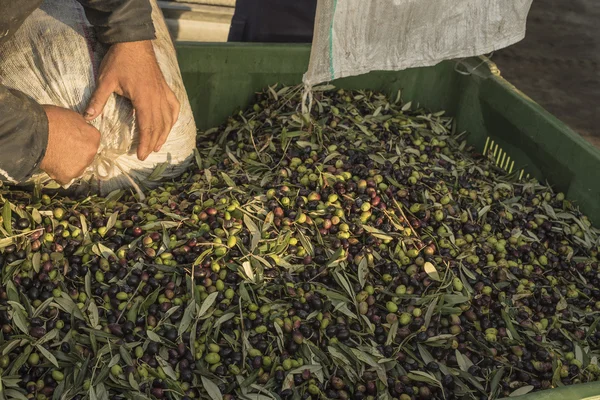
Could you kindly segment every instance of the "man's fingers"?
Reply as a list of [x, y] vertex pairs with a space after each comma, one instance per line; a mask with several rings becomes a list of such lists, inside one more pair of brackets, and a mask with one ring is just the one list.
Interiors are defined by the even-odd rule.
[[144, 161], [150, 153], [152, 136], [153, 129], [150, 124], [146, 125], [140, 122], [140, 134], [139, 132], [140, 138], [139, 145], [137, 151], [137, 156], [139, 160]]
[[170, 110], [164, 110], [163, 113], [162, 126], [162, 130], [158, 131], [159, 135], [158, 136], [157, 141], [152, 151], [158, 152], [163, 145], [166, 141], [172, 128], [173, 124], [171, 117]]
[[170, 100], [170, 102], [172, 110], [173, 126], [175, 125], [179, 117], [180, 108], [180, 104], [177, 98], [173, 94], [171, 102]]
[[101, 114], [108, 99], [115, 89], [115, 85], [111, 84], [108, 80], [100, 79], [96, 88], [88, 104], [88, 106], [84, 114], [85, 119], [89, 121], [93, 120]]
[[178, 119], [179, 115], [180, 107], [179, 102], [171, 91], [170, 94], [167, 98], [167, 105], [168, 111], [165, 113], [163, 113], [166, 126], [166, 129], [160, 137], [154, 151], [159, 151], [167, 140], [170, 133], [173, 127], [176, 123]]
[[155, 147], [161, 131], [162, 125], [159, 115], [160, 111], [155, 114], [155, 111], [152, 103], [145, 102], [134, 106], [136, 111], [136, 119], [140, 129], [140, 143], [137, 152], [138, 159], [144, 161], [153, 150]]
[[86, 128], [90, 128], [85, 130], [86, 139], [89, 144], [88, 150], [89, 148], [89, 154], [87, 155], [89, 159], [89, 163], [91, 163], [96, 155], [101, 141], [101, 135], [99, 131], [94, 127], [90, 125], [86, 124]]
[[144, 161], [148, 156], [150, 152], [148, 151], [151, 134], [151, 132], [147, 129], [141, 129], [140, 127], [140, 142], [137, 151], [137, 156], [140, 161]]

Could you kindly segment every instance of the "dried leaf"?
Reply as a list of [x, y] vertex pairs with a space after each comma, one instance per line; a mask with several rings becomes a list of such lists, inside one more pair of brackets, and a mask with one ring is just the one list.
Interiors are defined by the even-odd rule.
[[424, 269], [430, 278], [436, 281], [441, 281], [440, 275], [434, 265], [430, 262], [426, 262], [424, 265]]
[[245, 275], [250, 281], [254, 282], [255, 278], [254, 270], [253, 269], [250, 262], [248, 261], [244, 261], [242, 264], [243, 271]]

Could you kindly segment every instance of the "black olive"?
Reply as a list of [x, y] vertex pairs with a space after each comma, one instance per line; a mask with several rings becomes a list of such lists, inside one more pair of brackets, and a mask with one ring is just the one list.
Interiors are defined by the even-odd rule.
[[29, 219], [25, 218], [19, 218], [17, 221], [17, 225], [19, 229], [25, 229], [29, 228], [30, 224], [30, 223]]

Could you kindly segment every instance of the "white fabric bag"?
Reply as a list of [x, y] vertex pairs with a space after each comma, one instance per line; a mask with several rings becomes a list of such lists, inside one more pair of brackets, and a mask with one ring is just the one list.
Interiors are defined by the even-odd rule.
[[[21, 27], [9, 41], [0, 46], [0, 83], [23, 92], [42, 104], [50, 104], [67, 108], [82, 114], [95, 88], [98, 69], [108, 47], [97, 41], [93, 28], [86, 19], [82, 6], [76, 0], [45, 0], [40, 7], [29, 16]], [[153, 10], [152, 15], [157, 37], [153, 44], [157, 59], [166, 81], [180, 102], [180, 115], [161, 151], [153, 153], [143, 162], [138, 160], [136, 154], [139, 137], [133, 108], [130, 101], [115, 94], [110, 97], [101, 116], [92, 122], [102, 135], [99, 152], [94, 162], [77, 182], [74, 188], [106, 194], [116, 189], [143, 186], [150, 187], [162, 179], [171, 179], [184, 172], [193, 157], [196, 135], [196, 127], [180, 73], [175, 51], [160, 10], [155, 0], [151, 0]], [[32, 178], [31, 182], [46, 182], [51, 179], [44, 173], [39, 173]]]
[[309, 66], [303, 81], [308, 87], [339, 78], [357, 75], [376, 70], [401, 70], [416, 67], [432, 66], [444, 60], [482, 55], [513, 44], [524, 38], [527, 16], [533, 0], [318, 0], [313, 42]]

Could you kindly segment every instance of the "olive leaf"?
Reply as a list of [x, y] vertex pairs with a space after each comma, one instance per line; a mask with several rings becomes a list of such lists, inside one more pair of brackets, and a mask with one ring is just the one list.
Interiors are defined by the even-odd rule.
[[[109, 396], [104, 385], [105, 384], [99, 383], [97, 384], [96, 385], [96, 393], [95, 391], [98, 400], [108, 400]], [[108, 369], [106, 369], [106, 373], [108, 373]]]
[[150, 306], [156, 302], [160, 293], [160, 288], [157, 288], [156, 290], [146, 297], [146, 298], [143, 302], [140, 307], [140, 312], [146, 312]]
[[180, 336], [188, 329], [191, 324], [193, 319], [197, 317], [195, 315], [198, 311], [198, 306], [195, 300], [190, 300], [185, 310], [178, 329], [178, 333]]
[[285, 341], [284, 334], [280, 326], [275, 322], [273, 322], [273, 324], [278, 336], [277, 337], [277, 344], [279, 348], [280, 351], [283, 351]]
[[200, 318], [204, 316], [210, 307], [214, 304], [219, 293], [217, 292], [213, 292], [206, 298], [200, 307], [199, 311], [198, 312], [197, 318]]
[[534, 389], [534, 386], [530, 385], [526, 385], [528, 386], [524, 386], [510, 393], [509, 397], [515, 397], [519, 396], [524, 395], [530, 392]]
[[121, 346], [120, 345], [119, 350], [120, 359], [123, 359], [128, 366], [133, 366], [134, 364], [133, 360], [130, 354], [127, 349], [123, 346]]
[[440, 387], [442, 387], [441, 384], [434, 375], [431, 374], [423, 371], [410, 371], [412, 372], [408, 373], [408, 377], [413, 380], [420, 382], [423, 382]]
[[53, 329], [48, 332], [41, 338], [36, 342], [37, 345], [41, 345], [54, 339], [59, 335], [59, 331], [57, 329]]
[[106, 229], [109, 230], [115, 226], [118, 216], [118, 211], [114, 211], [116, 212], [111, 213], [106, 224]]
[[25, 363], [29, 357], [33, 349], [32, 345], [27, 345], [25, 348], [18, 356], [14, 361], [10, 370], [9, 375], [13, 375], [17, 373], [17, 372]]
[[[140, 391], [140, 387], [138, 383], [135, 378], [134, 374], [133, 373], [129, 373], [127, 379], [128, 377], [128, 382], [133, 390], [134, 390], [138, 392]], [[146, 397], [144, 396], [143, 396], [144, 398]]]
[[154, 332], [150, 330], [149, 330], [145, 332], [147, 333], [146, 334], [149, 339], [155, 342], [162, 343], [163, 341], [161, 337], [157, 334]]
[[141, 297], [136, 297], [131, 307], [127, 313], [126, 319], [134, 323], [138, 318], [139, 314], [139, 310], [143, 300]]
[[455, 350], [455, 354], [459, 368], [466, 373], [473, 364], [471, 361], [458, 350]]
[[494, 376], [492, 379], [490, 387], [490, 392], [492, 396], [494, 396], [499, 387], [499, 385], [501, 381], [504, 376], [505, 371], [505, 367], [502, 367], [495, 371]]
[[235, 188], [236, 186], [235, 182], [230, 178], [228, 174], [222, 171], [221, 174], [222, 177], [226, 184], [230, 187]]
[[90, 300], [87, 309], [90, 322], [92, 328], [96, 329], [100, 329], [101, 328], [100, 323], [100, 321], [98, 309], [92, 297]]
[[55, 356], [42, 346], [38, 344], [39, 345], [36, 345], [37, 350], [49, 361], [59, 369], [59, 365], [57, 360]]
[[3, 355], [9, 354], [13, 349], [21, 345], [21, 340], [17, 339], [16, 340], [12, 340], [3, 345], [2, 354]]
[[261, 239], [261, 232], [256, 224], [252, 219], [251, 217], [246, 214], [245, 214], [243, 218], [245, 224], [249, 230], [252, 236], [250, 250], [251, 252], [255, 250], [259, 243]]
[[212, 400], [222, 400], [223, 396], [217, 385], [211, 380], [204, 376], [201, 376], [202, 385], [207, 392], [209, 396]]
[[[23, 308], [15, 307], [13, 305], [13, 308], [11, 312], [12, 318], [17, 328], [22, 332], [28, 335], [29, 331], [27, 320]], [[19, 303], [10, 302], [8, 303], [12, 305], [14, 304], [18, 304]]]
[[[15, 389], [8, 389], [4, 391], [4, 395], [9, 399], [22, 400], [28, 400], [28, 397], [20, 391]], [[4, 377], [2, 380], [4, 384]]]
[[97, 243], [92, 246], [92, 248], [93, 252], [97, 255], [107, 259], [111, 257], [117, 258], [115, 254], [112, 250], [101, 243]]
[[436, 297], [429, 305], [425, 314], [424, 321], [424, 326], [427, 330], [431, 322], [432, 317], [435, 311], [435, 309], [440, 299], [440, 297]]
[[4, 203], [2, 211], [2, 215], [3, 223], [4, 228], [9, 235], [13, 235], [12, 226], [12, 213], [11, 206], [10, 202], [5, 200]]
[[41, 253], [36, 253], [38, 252], [34, 253], [31, 260], [33, 268], [36, 273], [39, 273], [41, 265]]
[[366, 257], [363, 257], [359, 263], [358, 268], [358, 278], [361, 288], [364, 288], [369, 271], [368, 270], [368, 263]]
[[393, 240], [393, 237], [388, 235], [384, 232], [376, 228], [366, 225], [363, 224], [362, 226], [365, 231], [369, 232], [373, 236], [380, 239], [385, 240]]
[[399, 325], [398, 321], [395, 321], [391, 326], [388, 332], [388, 335], [386, 341], [386, 345], [390, 345], [394, 342], [396, 338]]
[[423, 360], [423, 363], [428, 364], [431, 362], [433, 362], [435, 359], [433, 357], [425, 347], [420, 344], [418, 344], [417, 347], [422, 360]]
[[83, 315], [81, 311], [70, 297], [66, 293], [62, 293], [60, 297], [54, 298], [54, 303], [60, 308], [67, 313], [72, 315], [79, 319], [84, 319]]
[[160, 365], [167, 376], [175, 381], [177, 380], [177, 378], [176, 374], [171, 365], [162, 358], [156, 355], [156, 359], [159, 364]]

